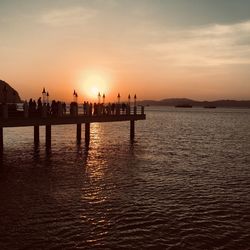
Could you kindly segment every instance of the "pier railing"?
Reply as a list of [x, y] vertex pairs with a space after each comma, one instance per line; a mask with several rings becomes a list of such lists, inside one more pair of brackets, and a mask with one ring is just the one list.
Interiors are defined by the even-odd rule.
[[144, 106], [136, 106], [116, 104], [110, 104], [106, 105], [102, 104], [81, 104], [73, 103], [66, 105], [60, 102], [58, 102], [55, 107], [46, 105], [47, 104], [41, 105], [43, 106], [33, 108], [26, 104], [0, 104], [0, 120], [17, 119], [39, 118], [74, 117], [80, 117], [84, 116], [88, 117], [97, 116], [125, 116], [144, 115]]

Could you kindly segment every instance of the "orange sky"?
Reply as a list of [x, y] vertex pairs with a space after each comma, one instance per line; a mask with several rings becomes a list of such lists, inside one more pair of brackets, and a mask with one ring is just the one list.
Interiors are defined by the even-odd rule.
[[54, 1], [42, 1], [38, 4], [31, 1], [7, 1], [3, 0], [0, 4], [0, 79], [10, 83], [20, 94], [22, 99], [37, 98], [41, 95], [43, 86], [49, 91], [51, 99], [57, 99], [71, 101], [74, 88], [77, 92], [80, 100], [97, 100], [96, 92], [106, 93], [106, 101], [114, 101], [119, 91], [123, 99], [127, 99], [127, 95], [136, 93], [139, 99], [162, 99], [170, 97], [185, 97], [201, 100], [226, 99], [250, 99], [250, 42], [249, 38], [250, 22], [247, 10], [250, 6], [243, 0], [239, 1], [223, 0], [218, 5], [214, 0], [197, 4], [197, 1], [190, 0], [188, 6], [185, 0], [172, 1], [150, 0], [122, 1], [118, 0]]

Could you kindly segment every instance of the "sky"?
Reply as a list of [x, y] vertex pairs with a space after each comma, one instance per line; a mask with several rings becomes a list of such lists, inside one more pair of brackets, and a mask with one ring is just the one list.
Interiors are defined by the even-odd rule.
[[45, 0], [41, 1], [31, 0], [0, 0], [0, 79], [10, 83], [19, 93], [22, 99], [36, 98], [40, 96], [44, 86], [49, 93], [51, 99], [71, 101], [74, 89], [78, 92], [79, 100], [96, 100], [98, 92], [105, 93], [107, 102], [116, 100], [117, 93], [121, 94], [121, 99], [126, 100], [129, 93], [132, 95], [137, 94], [139, 100], [150, 99], [162, 99], [176, 97], [185, 97], [200, 100], [231, 99], [250, 99], [250, 0], [244, 0], [80, 0]]

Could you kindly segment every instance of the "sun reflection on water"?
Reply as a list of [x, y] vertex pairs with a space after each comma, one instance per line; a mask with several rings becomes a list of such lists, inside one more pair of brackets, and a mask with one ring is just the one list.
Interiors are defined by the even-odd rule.
[[[97, 210], [102, 207], [106, 207], [103, 205], [110, 200], [110, 193], [106, 191], [109, 188], [105, 184], [106, 172], [108, 168], [108, 162], [106, 158], [102, 157], [103, 151], [104, 129], [102, 125], [93, 123], [95, 124], [91, 124], [91, 141], [89, 147], [86, 163], [85, 174], [87, 177], [85, 185], [89, 185], [88, 189], [82, 188], [81, 200], [86, 207], [95, 207]], [[107, 228], [109, 224], [108, 218], [106, 216], [105, 209], [101, 209], [102, 211], [98, 213], [91, 215], [89, 214], [87, 218], [84, 209], [80, 215], [81, 220], [101, 229], [100, 233], [104, 236], [108, 233]], [[101, 236], [93, 235], [88, 240], [89, 243], [93, 243]]]

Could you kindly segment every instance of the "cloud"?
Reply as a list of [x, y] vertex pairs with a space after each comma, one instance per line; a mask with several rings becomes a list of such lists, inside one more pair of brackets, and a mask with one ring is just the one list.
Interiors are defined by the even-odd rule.
[[149, 44], [146, 49], [156, 54], [159, 59], [174, 66], [215, 66], [239, 64], [250, 64], [250, 21], [243, 22], [229, 25], [223, 25], [217, 24], [185, 30], [181, 30], [173, 32], [166, 32], [163, 39], [161, 34], [161, 41]]
[[75, 25], [83, 23], [97, 15], [97, 10], [88, 8], [78, 7], [71, 7], [73, 8], [58, 9], [50, 10], [47, 12], [42, 14], [39, 20], [39, 22], [52, 26], [58, 27], [59, 26], [66, 26]]

